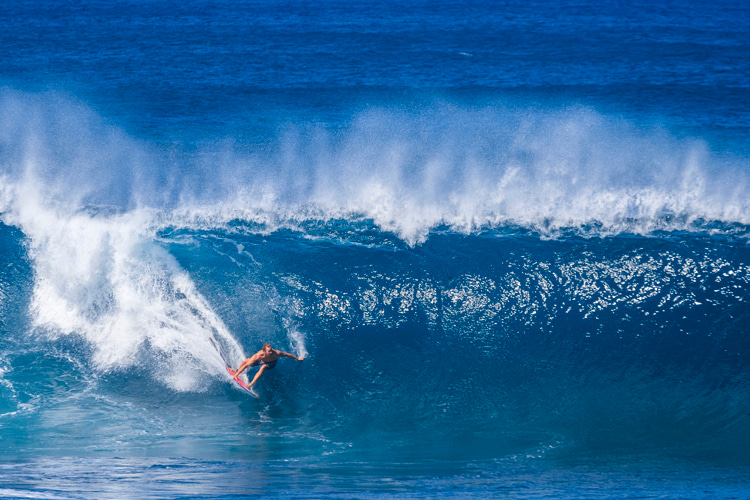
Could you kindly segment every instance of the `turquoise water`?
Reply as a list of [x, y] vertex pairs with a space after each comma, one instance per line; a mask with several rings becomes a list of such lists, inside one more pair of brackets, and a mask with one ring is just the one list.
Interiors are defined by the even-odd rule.
[[[74, 2], [19, 2], [0, 7], [0, 378], [0, 496], [11, 498], [532, 498], [743, 498], [749, 495], [748, 293], [750, 286], [748, 120], [750, 69], [747, 6], [740, 2], [635, 4], [467, 3]], [[234, 366], [268, 342], [305, 360], [284, 359], [258, 383], [259, 399], [249, 398], [232, 384], [210, 337], [215, 337]]]

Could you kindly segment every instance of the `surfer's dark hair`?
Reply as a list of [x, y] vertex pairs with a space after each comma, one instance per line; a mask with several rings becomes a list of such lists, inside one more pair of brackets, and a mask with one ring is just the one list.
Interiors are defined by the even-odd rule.
[[265, 349], [267, 347], [272, 348], [271, 344], [269, 343], [265, 343], [264, 345], [263, 343], [262, 349]]

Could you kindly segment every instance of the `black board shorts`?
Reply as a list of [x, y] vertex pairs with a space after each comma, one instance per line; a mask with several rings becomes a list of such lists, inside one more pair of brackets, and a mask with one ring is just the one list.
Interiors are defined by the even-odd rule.
[[261, 365], [266, 365], [268, 371], [269, 370], [273, 369], [276, 365], [278, 359], [268, 363], [261, 361], [252, 365], [253, 367]]

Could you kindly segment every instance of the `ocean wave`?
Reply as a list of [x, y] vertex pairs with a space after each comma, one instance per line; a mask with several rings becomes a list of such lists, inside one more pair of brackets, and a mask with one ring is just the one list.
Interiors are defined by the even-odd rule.
[[[449, 229], [433, 232], [423, 244], [411, 245], [371, 223], [311, 226], [304, 231], [278, 230], [266, 233], [246, 222], [210, 229], [179, 226], [162, 227], [153, 235], [150, 217], [79, 214], [57, 219], [48, 214], [23, 223], [23, 237], [33, 269], [28, 309], [31, 331], [12, 330], [15, 343], [6, 350], [8, 366], [23, 366], [23, 351], [30, 347], [44, 357], [66, 390], [55, 396], [47, 383], [33, 380], [34, 367], [8, 372], [14, 386], [62, 405], [85, 385], [88, 399], [114, 398], [117, 414], [128, 415], [133, 398], [150, 408], [181, 397], [227, 398], [232, 390], [221, 358], [207, 338], [218, 337], [234, 363], [263, 343], [308, 356], [304, 364], [282, 364], [260, 384], [265, 410], [259, 410], [259, 426], [271, 415], [290, 415], [304, 422], [303, 436], [322, 436], [324, 452], [345, 456], [352, 441], [360, 454], [377, 453], [388, 439], [391, 456], [424, 458], [445, 452], [444, 442], [461, 442], [465, 448], [449, 454], [474, 459], [513, 455], [532, 456], [665, 449], [682, 456], [719, 447], [729, 455], [747, 457], [731, 440], [749, 429], [746, 409], [747, 296], [750, 284], [746, 244], [689, 232], [656, 237], [625, 235], [608, 238], [543, 238], [526, 230], [463, 234]], [[130, 436], [119, 427], [107, 430]], [[144, 441], [133, 434], [134, 446]]]
[[[746, 320], [748, 200], [744, 160], [722, 160], [699, 141], [677, 139], [660, 130], [645, 131], [587, 109], [542, 110], [462, 109], [443, 104], [416, 114], [398, 110], [370, 110], [342, 129], [292, 127], [259, 152], [248, 154], [222, 144], [172, 160], [92, 118], [62, 126], [63, 114], [45, 115], [44, 106], [59, 97], [4, 94], [4, 106], [36, 110], [45, 126], [3, 124], [2, 221], [19, 229], [29, 266], [28, 328], [48, 342], [84, 341], [92, 369], [100, 375], [136, 372], [180, 394], [212, 390], [226, 381], [225, 361], [208, 340], [217, 337], [235, 364], [265, 341], [320, 360], [325, 352], [345, 352], [307, 377], [311, 387], [324, 387], [338, 379], [340, 392], [311, 390], [311, 401], [324, 402], [352, 427], [373, 419], [367, 404], [398, 394], [381, 409], [386, 435], [395, 422], [421, 414], [415, 426], [429, 436], [443, 425], [459, 425], [465, 406], [474, 405], [480, 423], [506, 422], [510, 435], [534, 434], [533, 444], [573, 433], [579, 439], [599, 439], [576, 427], [583, 401], [600, 414], [598, 427], [608, 440], [607, 419], [632, 437], [648, 421], [665, 430], [668, 420], [651, 420], [639, 396], [676, 418], [680, 411], [676, 398], [662, 394], [666, 387], [689, 406], [686, 430], [697, 425], [712, 429], [744, 427], [738, 374], [744, 374], [742, 324]], [[106, 150], [112, 140], [124, 151], [89, 179], [100, 155], [78, 165], [89, 149]], [[509, 435], [492, 431], [479, 435], [464, 427], [467, 438], [501, 445]], [[726, 408], [728, 417], [700, 420], [706, 406]], [[68, 134], [79, 134], [73, 154], [65, 151]], [[561, 418], [535, 417], [527, 426], [523, 415], [553, 413]], [[302, 394], [297, 381], [276, 388]], [[604, 392], [625, 394], [619, 403]], [[707, 353], [706, 367], [695, 365]], [[449, 383], [459, 392], [443, 393]], [[707, 391], [718, 384], [727, 392]], [[633, 426], [617, 415], [630, 415]], [[85, 108], [67, 107], [74, 115]]]

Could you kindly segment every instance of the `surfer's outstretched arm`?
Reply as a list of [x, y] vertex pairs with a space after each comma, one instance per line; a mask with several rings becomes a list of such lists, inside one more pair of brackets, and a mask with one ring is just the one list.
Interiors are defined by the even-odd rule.
[[281, 357], [286, 357], [294, 359], [300, 361], [304, 360], [304, 357], [301, 358], [289, 353], [284, 352], [280, 351], [277, 351], [278, 355]]

